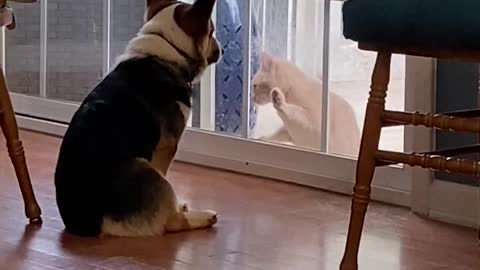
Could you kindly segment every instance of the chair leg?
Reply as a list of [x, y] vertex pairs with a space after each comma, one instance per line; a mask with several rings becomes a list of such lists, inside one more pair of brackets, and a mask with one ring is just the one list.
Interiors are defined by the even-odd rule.
[[30, 219], [30, 223], [41, 223], [41, 211], [35, 197], [32, 187], [22, 143], [19, 138], [18, 129], [14, 113], [2, 69], [0, 69], [0, 126], [6, 139], [8, 151], [16, 173], [25, 206], [25, 214]]
[[365, 216], [370, 199], [371, 185], [376, 165], [375, 156], [378, 148], [382, 125], [382, 113], [385, 107], [385, 101], [389, 80], [390, 72], [391, 54], [387, 52], [379, 52], [377, 56], [375, 67], [373, 72], [371, 89], [366, 111], [359, 156], [357, 164], [356, 179], [356, 183], [352, 200], [350, 221], [347, 242], [343, 258], [340, 267], [341, 270], [358, 270], [358, 254]]

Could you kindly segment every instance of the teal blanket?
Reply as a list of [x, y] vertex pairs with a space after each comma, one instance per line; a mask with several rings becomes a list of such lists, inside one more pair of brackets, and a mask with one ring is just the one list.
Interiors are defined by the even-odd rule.
[[389, 46], [447, 49], [480, 49], [480, 0], [349, 0], [343, 4], [343, 20], [344, 26], [343, 31], [345, 38], [360, 42], [380, 43]]

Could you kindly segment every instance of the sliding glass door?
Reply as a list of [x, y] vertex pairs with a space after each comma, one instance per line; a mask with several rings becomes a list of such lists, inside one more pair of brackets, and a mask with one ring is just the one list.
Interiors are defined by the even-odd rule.
[[[182, 141], [178, 158], [182, 160], [254, 174], [350, 194], [354, 180], [355, 164], [375, 54], [358, 50], [355, 43], [344, 39], [342, 33], [341, 1], [309, 0], [223, 0], [217, 2], [215, 13], [216, 35], [226, 52], [220, 63], [208, 70], [195, 91], [190, 127]], [[144, 1], [134, 0], [44, 0], [31, 5], [13, 5], [18, 15], [18, 29], [3, 34], [3, 61], [17, 114], [45, 121], [67, 124], [79, 103], [110, 69], [130, 38], [136, 34], [143, 21]], [[410, 205], [412, 171], [400, 165], [378, 169], [374, 181], [373, 197], [377, 199], [402, 205]], [[425, 60], [395, 55], [387, 107], [394, 110], [415, 109], [415, 103], [406, 99], [409, 89], [423, 81], [426, 77], [407, 75]], [[381, 147], [388, 150], [403, 151], [415, 137], [406, 134], [403, 127], [388, 128], [382, 133]]]
[[[315, 186], [340, 192], [351, 193], [362, 123], [370, 85], [370, 78], [376, 54], [357, 50], [355, 43], [344, 39], [342, 33], [341, 1], [314, 0], [310, 1], [262, 0], [242, 1], [226, 0], [217, 2], [216, 33], [225, 50], [225, 56], [208, 75], [206, 81], [202, 83], [198, 102], [197, 117], [193, 116], [193, 129], [186, 133], [180, 157], [189, 160], [240, 171], [278, 178], [286, 181]], [[410, 204], [411, 173], [409, 169], [397, 166], [378, 169], [375, 181], [374, 198], [405, 205]], [[392, 79], [387, 107], [394, 110], [404, 110], [406, 106], [406, 85], [417, 83], [407, 77], [407, 70], [425, 60], [395, 56], [393, 61]], [[381, 147], [388, 150], [403, 151], [406, 138], [403, 127], [387, 128], [382, 134]], [[280, 103], [276, 103], [272, 91], [275, 87], [280, 93]], [[425, 79], [413, 76], [415, 80]]]

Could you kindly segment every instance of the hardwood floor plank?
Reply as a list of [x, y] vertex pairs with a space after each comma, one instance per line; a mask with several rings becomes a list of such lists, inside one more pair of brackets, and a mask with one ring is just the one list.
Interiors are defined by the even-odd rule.
[[[23, 204], [2, 136], [0, 139], [0, 260], [0, 269], [13, 270], [91, 269], [106, 270], [135, 270], [139, 269], [170, 270], [325, 270], [338, 269], [345, 242], [351, 201], [348, 197], [276, 181], [179, 163], [175, 163], [168, 177], [180, 198], [188, 202], [192, 208], [209, 208], [217, 210], [220, 214], [219, 224], [214, 229], [174, 234], [156, 238], [132, 239], [109, 238], [101, 239], [79, 238], [65, 233], [55, 202], [53, 175], [60, 139], [30, 132], [23, 131], [21, 135], [26, 149], [28, 162], [37, 198], [42, 208], [44, 223], [40, 228], [25, 227], [27, 221], [23, 213]], [[443, 269], [454, 270], [480, 270], [480, 248], [475, 238], [475, 230], [430, 221], [411, 214], [407, 209], [372, 203], [369, 209], [360, 255], [360, 269], [404, 270], [426, 270]]]

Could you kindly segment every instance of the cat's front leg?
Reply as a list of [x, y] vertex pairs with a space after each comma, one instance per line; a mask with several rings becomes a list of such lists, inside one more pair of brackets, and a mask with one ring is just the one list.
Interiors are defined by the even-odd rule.
[[273, 105], [284, 124], [286, 131], [289, 135], [293, 143], [299, 146], [314, 148], [318, 148], [320, 140], [320, 130], [312, 120], [307, 110], [297, 105], [287, 103], [284, 93], [278, 88], [273, 88], [271, 92], [271, 97]]
[[277, 111], [282, 110], [283, 110], [283, 106], [286, 105], [286, 98], [283, 92], [280, 88], [276, 87], [271, 90], [270, 95], [272, 100], [273, 106]]

